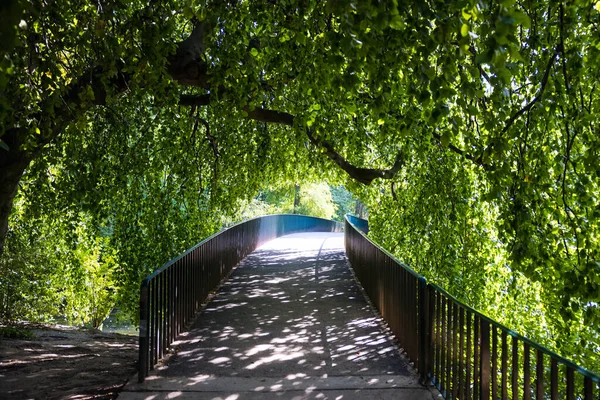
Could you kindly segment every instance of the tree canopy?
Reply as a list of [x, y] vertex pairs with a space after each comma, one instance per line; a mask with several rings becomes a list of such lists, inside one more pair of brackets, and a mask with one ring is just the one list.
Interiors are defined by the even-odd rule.
[[35, 261], [34, 243], [42, 243], [38, 251], [62, 241], [72, 248], [68, 256], [96, 271], [105, 259], [114, 266], [113, 280], [134, 281], [221, 224], [221, 215], [233, 215], [263, 187], [283, 187], [306, 181], [343, 182], [369, 206], [374, 237], [415, 267], [462, 294], [464, 299], [506, 321], [513, 317], [492, 309], [495, 302], [517, 311], [525, 306], [529, 330], [538, 314], [546, 319], [532, 334], [566, 354], [597, 363], [600, 318], [599, 197], [600, 172], [597, 86], [600, 70], [600, 2], [585, 0], [563, 2], [498, 0], [340, 1], [293, 0], [283, 1], [144, 1], [12, 0], [2, 4], [0, 79], [0, 249], [4, 248], [4, 276], [17, 281], [29, 273], [33, 284], [53, 275], [60, 280], [61, 254], [44, 268]]

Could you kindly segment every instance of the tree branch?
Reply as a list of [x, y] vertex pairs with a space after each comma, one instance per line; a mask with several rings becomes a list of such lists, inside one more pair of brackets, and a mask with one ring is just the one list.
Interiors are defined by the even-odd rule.
[[[471, 161], [477, 165], [481, 166], [484, 170], [488, 171], [492, 169], [492, 166], [483, 162], [481, 157], [476, 157], [471, 154], [467, 153], [463, 150], [459, 148], [451, 143], [450, 142], [447, 146], [448, 149], [457, 154]], [[441, 136], [437, 133], [433, 131], [432, 136], [441, 143]]]
[[210, 104], [210, 100], [211, 96], [210, 94], [205, 94], [201, 95], [181, 95], [179, 101], [180, 106], [191, 106], [195, 107], [200, 106], [206, 106]]
[[198, 118], [198, 121], [205, 127], [206, 131], [206, 137], [210, 144], [215, 158], [219, 158], [220, 156], [215, 137], [211, 135], [210, 131], [210, 127], [207, 121], [201, 118]]
[[[366, 185], [370, 185], [374, 179], [378, 178], [387, 179], [392, 179], [405, 164], [403, 152], [399, 150], [392, 168], [386, 170], [380, 169], [363, 168], [354, 166], [338, 153], [330, 143], [320, 138], [316, 137], [312, 131], [307, 128], [306, 134], [313, 145], [324, 148], [327, 156], [354, 179]], [[259, 108], [250, 110], [246, 107], [245, 109], [248, 114], [248, 118], [258, 121], [272, 123], [277, 123], [293, 127], [295, 117], [289, 113]]]
[[259, 108], [257, 108], [250, 110], [247, 106], [243, 109], [248, 113], [248, 118], [258, 121], [270, 123], [276, 123], [283, 124], [288, 126], [293, 127], [295, 117], [289, 113]]
[[209, 78], [207, 71], [207, 65], [202, 59], [206, 46], [204, 42], [206, 27], [205, 22], [196, 22], [193, 30], [188, 38], [178, 44], [176, 53], [168, 57], [169, 64], [168, 71], [172, 78], [182, 84], [188, 86], [195, 86], [210, 89]]
[[[516, 120], [533, 108], [533, 107], [542, 97], [546, 87], [549, 78], [549, 74], [558, 54], [558, 50], [556, 50], [549, 60], [540, 83], [540, 87], [537, 94], [529, 103], [519, 110], [508, 119], [499, 135], [500, 136], [504, 135], [508, 130], [514, 124]], [[493, 146], [493, 142], [486, 147], [482, 153], [482, 155], [473, 160], [475, 162], [480, 165], [483, 165], [482, 157], [486, 152], [490, 151]]]
[[405, 163], [403, 152], [400, 150], [397, 154], [394, 164], [391, 168], [386, 170], [366, 168], [357, 167], [351, 164], [344, 158], [340, 154], [336, 152], [331, 144], [324, 140], [316, 137], [310, 129], [306, 129], [306, 133], [312, 143], [319, 147], [323, 147], [326, 151], [326, 155], [353, 178], [359, 182], [369, 186], [375, 178], [392, 179], [404, 165]]
[[556, 51], [549, 60], [544, 73], [543, 77], [541, 81], [539, 90], [537, 95], [525, 106], [510, 117], [507, 121], [501, 133], [502, 136], [514, 123], [517, 119], [528, 111], [541, 99], [546, 87], [549, 78], [549, 74], [552, 67], [554, 63], [558, 53]]

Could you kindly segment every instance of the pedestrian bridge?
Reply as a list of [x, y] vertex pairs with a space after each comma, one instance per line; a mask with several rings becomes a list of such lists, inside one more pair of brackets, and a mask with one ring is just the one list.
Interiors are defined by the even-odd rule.
[[599, 393], [599, 378], [467, 307], [372, 243], [366, 236], [368, 222], [348, 216], [342, 233], [341, 223], [296, 215], [279, 215], [259, 218], [242, 223], [211, 237], [157, 271], [142, 283], [140, 310], [140, 369], [138, 377], [129, 382], [119, 397], [125, 399], [181, 399], [248, 400], [269, 398], [284, 399], [432, 399], [440, 397], [456, 399], [540, 399], [579, 398], [589, 400]]

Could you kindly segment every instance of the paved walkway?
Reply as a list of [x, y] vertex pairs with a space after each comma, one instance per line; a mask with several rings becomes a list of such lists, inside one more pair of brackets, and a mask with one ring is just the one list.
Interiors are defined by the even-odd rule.
[[432, 399], [431, 392], [419, 385], [418, 378], [381, 326], [380, 319], [366, 302], [347, 265], [343, 247], [343, 233], [311, 233], [289, 235], [270, 242], [258, 249], [242, 262], [204, 310], [191, 329], [174, 344], [180, 350], [163, 366], [158, 368], [140, 385], [135, 377], [127, 385], [118, 399], [152, 400], [165, 399], [253, 400], [258, 399], [334, 399], [339, 400], [366, 399]]

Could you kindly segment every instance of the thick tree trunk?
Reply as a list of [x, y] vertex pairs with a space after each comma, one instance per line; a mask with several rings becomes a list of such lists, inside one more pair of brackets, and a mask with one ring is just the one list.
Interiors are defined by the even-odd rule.
[[8, 230], [8, 222], [14, 199], [18, 189], [20, 180], [25, 170], [31, 161], [29, 158], [15, 152], [8, 152], [0, 148], [0, 256], [3, 254], [5, 240]]

